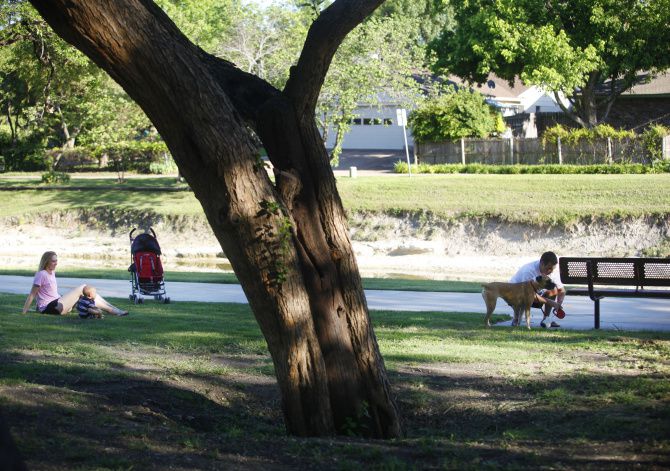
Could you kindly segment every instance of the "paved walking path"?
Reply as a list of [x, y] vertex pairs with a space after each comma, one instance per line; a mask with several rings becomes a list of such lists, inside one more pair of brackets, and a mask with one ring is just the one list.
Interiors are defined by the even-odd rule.
[[[479, 314], [482, 318], [486, 310], [480, 293], [412, 292], [408, 291], [366, 290], [366, 295], [370, 309], [383, 310], [454, 312], [469, 312]], [[643, 330], [670, 331], [670, 301], [661, 299], [641, 299], [607, 298], [601, 301], [601, 328], [613, 330]], [[167, 295], [174, 301], [228, 302], [233, 303], [248, 303], [240, 285], [201, 283], [175, 282], [166, 281]], [[593, 329], [593, 303], [586, 297], [567, 297], [564, 305], [567, 315], [560, 323], [563, 328], [583, 330]], [[122, 280], [90, 280], [58, 277], [58, 281], [60, 293], [87, 282], [93, 284], [104, 297], [127, 298], [130, 293], [130, 282]], [[18, 276], [0, 276], [0, 293], [27, 294], [32, 282], [32, 277]], [[500, 299], [494, 313], [511, 314], [511, 309]], [[533, 309], [532, 327], [539, 327], [541, 315], [539, 310]], [[498, 325], [511, 325], [510, 321]], [[23, 306], [16, 306], [18, 312]], [[150, 299], [145, 302], [154, 302]]]

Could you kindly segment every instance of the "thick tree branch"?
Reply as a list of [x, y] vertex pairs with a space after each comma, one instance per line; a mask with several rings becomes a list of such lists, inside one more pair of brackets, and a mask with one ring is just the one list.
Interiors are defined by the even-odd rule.
[[284, 91], [294, 105], [298, 116], [312, 117], [320, 91], [334, 54], [348, 33], [358, 25], [378, 7], [385, 0], [336, 0], [332, 5], [323, 11], [311, 26], [298, 63], [291, 70], [290, 76]]
[[[561, 96], [559, 92], [554, 92], [555, 100], [564, 113], [579, 124], [583, 126], [585, 125], [584, 121], [581, 118], [577, 113], [575, 113], [562, 102]], [[568, 99], [574, 108], [575, 105], [575, 101], [569, 97]]]

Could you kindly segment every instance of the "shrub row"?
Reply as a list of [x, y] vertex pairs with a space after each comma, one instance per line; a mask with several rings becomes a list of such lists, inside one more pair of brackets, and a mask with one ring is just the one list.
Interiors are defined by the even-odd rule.
[[72, 149], [62, 149], [38, 150], [19, 147], [5, 152], [6, 169], [23, 171], [46, 170], [51, 172], [84, 171], [97, 171], [105, 169], [117, 171], [133, 171], [141, 173], [167, 173], [176, 171], [176, 167], [164, 142], [138, 141], [126, 141], [111, 146], [99, 147], [78, 146]]
[[[670, 161], [658, 161], [652, 165], [634, 164], [605, 164], [583, 165], [502, 165], [468, 164], [438, 164], [434, 165], [424, 164], [412, 165], [412, 172], [426, 174], [454, 174], [458, 173], [467, 174], [636, 174], [659, 173], [670, 173]], [[394, 164], [394, 172], [399, 173], [408, 173], [407, 162], [399, 161]]]

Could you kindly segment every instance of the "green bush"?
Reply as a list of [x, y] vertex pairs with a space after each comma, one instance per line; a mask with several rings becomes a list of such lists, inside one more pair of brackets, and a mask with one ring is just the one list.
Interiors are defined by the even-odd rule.
[[663, 159], [662, 152], [662, 138], [670, 134], [670, 128], [657, 124], [649, 127], [640, 135], [646, 150], [647, 150], [654, 161], [658, 161]]
[[118, 172], [123, 172], [132, 170], [141, 173], [150, 173], [150, 167], [152, 163], [164, 163], [165, 157], [169, 152], [164, 142], [132, 141], [126, 141], [114, 145], [95, 148], [91, 153], [104, 164], [106, 159], [107, 165], [112, 167]]
[[592, 142], [596, 139], [603, 139], [610, 138], [614, 140], [635, 139], [637, 136], [634, 131], [624, 130], [618, 130], [608, 125], [599, 125], [593, 128], [588, 129], [584, 128], [575, 128], [567, 129], [560, 124], [546, 129], [542, 135], [542, 140], [543, 144], [549, 143], [556, 144], [560, 136], [562, 143], [569, 144], [576, 144], [582, 141]]
[[18, 142], [12, 142], [9, 134], [5, 132], [0, 131], [0, 155], [3, 155], [5, 159], [5, 169], [8, 171], [36, 171], [49, 169], [49, 163], [44, 151], [46, 145], [46, 141], [42, 136], [36, 135], [31, 135], [20, 138]]
[[70, 177], [67, 173], [61, 172], [57, 172], [52, 170], [42, 174], [42, 183], [49, 184], [66, 183], [70, 181]]
[[484, 138], [504, 130], [504, 123], [495, 109], [487, 104], [483, 95], [463, 88], [425, 101], [422, 105], [410, 114], [408, 122], [415, 142], [438, 142], [446, 140], [454, 140], [467, 137], [475, 137]]
[[[437, 174], [453, 174], [457, 173], [466, 174], [636, 174], [659, 173], [670, 173], [670, 161], [661, 161], [652, 165], [634, 164], [605, 164], [583, 165], [560, 165], [556, 164], [546, 165], [514, 165], [458, 164], [424, 164], [412, 165], [412, 173]], [[399, 173], [408, 173], [407, 162], [397, 161], [394, 166], [394, 172]]]
[[73, 149], [53, 149], [46, 152], [46, 156], [54, 163], [53, 169], [57, 171], [67, 171], [98, 170], [100, 166], [98, 158], [94, 156], [92, 150], [86, 147], [80, 146]]
[[156, 162], [151, 163], [148, 169], [148, 173], [153, 174], [162, 175], [169, 174], [178, 173], [178, 168], [174, 161], [170, 158], [165, 162], [160, 163]]

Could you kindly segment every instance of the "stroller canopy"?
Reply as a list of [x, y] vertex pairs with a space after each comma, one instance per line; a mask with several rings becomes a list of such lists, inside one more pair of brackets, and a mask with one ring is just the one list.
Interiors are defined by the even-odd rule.
[[139, 235], [132, 241], [131, 248], [131, 254], [135, 254], [137, 252], [151, 252], [160, 255], [161, 253], [160, 245], [158, 243], [157, 239], [148, 233], [144, 233]]

